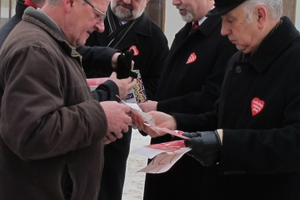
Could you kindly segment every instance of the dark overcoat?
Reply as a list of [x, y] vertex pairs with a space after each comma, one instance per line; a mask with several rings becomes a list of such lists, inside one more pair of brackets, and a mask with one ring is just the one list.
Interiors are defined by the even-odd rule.
[[[167, 40], [161, 29], [145, 14], [144, 12], [130, 31], [126, 35], [116, 48], [120, 51], [125, 51], [131, 48], [135, 50], [134, 63], [134, 69], [140, 70], [141, 76], [145, 87], [146, 93], [148, 99], [153, 99], [158, 87], [158, 82], [161, 75], [165, 60], [169, 50]], [[124, 134], [122, 138], [110, 144], [105, 146], [105, 158], [104, 171], [99, 199], [121, 200], [122, 196], [122, 192], [124, 181], [128, 155], [130, 146], [131, 134], [131, 130]], [[99, 63], [97, 52], [82, 51], [82, 48], [80, 52], [83, 56], [84, 69], [88, 77], [92, 78], [97, 77], [106, 77], [110, 75], [112, 71], [112, 69], [110, 65], [103, 63]], [[109, 42], [108, 37], [109, 32], [107, 18], [104, 23], [106, 28], [103, 33], [93, 32], [87, 41], [86, 46], [107, 46]], [[90, 55], [95, 59], [89, 59]]]
[[224, 129], [223, 143], [221, 150], [219, 165], [213, 166], [211, 176], [206, 180], [215, 179], [211, 189], [205, 184], [197, 186], [209, 190], [213, 189], [215, 197], [209, 199], [226, 200], [251, 200], [255, 199], [272, 200], [300, 200], [300, 192], [299, 188], [300, 182], [300, 81], [299, 77], [300, 71], [300, 38], [299, 33], [288, 18], [283, 17], [281, 23], [265, 38], [252, 56], [247, 56], [239, 52], [234, 55], [229, 64], [217, 111], [203, 115], [191, 116], [175, 115], [179, 128], [187, 131]]
[[[135, 49], [136, 54], [133, 59], [134, 61], [134, 69], [138, 69], [140, 71], [145, 88], [148, 99], [153, 99], [154, 95], [157, 90], [157, 86], [164, 64], [168, 51], [168, 45], [167, 40], [161, 29], [144, 13], [139, 20], [135, 25], [126, 35], [116, 48], [121, 51], [126, 51], [131, 47]], [[84, 60], [84, 66], [87, 76], [92, 77], [106, 77], [110, 75], [112, 71], [111, 67], [108, 65], [101, 65], [101, 67], [97, 64], [97, 60]], [[103, 33], [93, 32], [86, 42], [86, 46], [107, 46], [109, 42], [107, 37], [109, 33], [107, 28]], [[108, 27], [108, 23], [105, 19], [105, 26]]]
[[[159, 85], [158, 96], [158, 110], [170, 113], [176, 112], [183, 113], [203, 113], [214, 109], [215, 103], [218, 98], [228, 60], [236, 51], [235, 46], [231, 44], [227, 37], [221, 36], [221, 18], [208, 18], [204, 21], [196, 32], [190, 33], [191, 27], [191, 23], [186, 24], [176, 35], [169, 54], [165, 70]], [[206, 169], [202, 168], [194, 159], [188, 156], [183, 156], [168, 172], [158, 175], [146, 174], [146, 180], [144, 198], [145, 200], [172, 199], [202, 199], [203, 197], [210, 196], [211, 191], [205, 190], [198, 187], [202, 185], [206, 175]], [[151, 140], [152, 143], [157, 143], [166, 142], [172, 140], [170, 134], [157, 138]], [[204, 183], [209, 185], [211, 180]], [[180, 189], [173, 190], [180, 187]]]

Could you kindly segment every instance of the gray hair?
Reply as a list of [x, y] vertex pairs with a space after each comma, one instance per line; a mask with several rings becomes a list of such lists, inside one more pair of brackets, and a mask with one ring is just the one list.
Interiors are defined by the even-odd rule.
[[273, 19], [277, 19], [281, 17], [282, 15], [283, 6], [282, 5], [282, 0], [246, 0], [242, 5], [246, 13], [247, 17], [247, 22], [250, 23], [253, 21], [253, 8], [260, 5], [265, 6], [270, 13], [272, 18]]

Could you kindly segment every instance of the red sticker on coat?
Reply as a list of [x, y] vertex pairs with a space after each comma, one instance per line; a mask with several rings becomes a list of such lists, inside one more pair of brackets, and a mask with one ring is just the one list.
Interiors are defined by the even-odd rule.
[[134, 45], [130, 47], [129, 50], [133, 50], [134, 52], [134, 56], [135, 56], [139, 55], [139, 51], [135, 45]]
[[187, 64], [188, 64], [192, 63], [196, 61], [197, 57], [194, 51], [189, 57], [186, 63]]
[[252, 115], [253, 116], [254, 116], [261, 112], [264, 107], [265, 103], [264, 101], [259, 99], [259, 97], [258, 99], [257, 97], [253, 99], [251, 103]]

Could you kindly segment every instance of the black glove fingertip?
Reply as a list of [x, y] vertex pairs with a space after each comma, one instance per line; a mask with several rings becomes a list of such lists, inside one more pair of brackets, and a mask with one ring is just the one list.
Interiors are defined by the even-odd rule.
[[137, 74], [138, 73], [136, 73], [132, 71], [131, 71], [129, 75], [129, 76], [133, 78], [137, 78], [138, 77]]

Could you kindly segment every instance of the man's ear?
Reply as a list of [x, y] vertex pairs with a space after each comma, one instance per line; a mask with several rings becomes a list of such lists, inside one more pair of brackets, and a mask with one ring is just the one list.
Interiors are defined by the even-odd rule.
[[66, 0], [64, 1], [65, 3], [65, 10], [68, 12], [70, 12], [73, 6], [74, 0]]
[[255, 18], [256, 16], [255, 20], [257, 20], [259, 28], [264, 28], [267, 16], [267, 10], [266, 8], [262, 6], [258, 6], [256, 9], [256, 13]]

